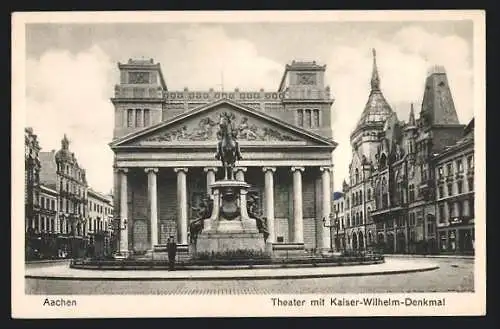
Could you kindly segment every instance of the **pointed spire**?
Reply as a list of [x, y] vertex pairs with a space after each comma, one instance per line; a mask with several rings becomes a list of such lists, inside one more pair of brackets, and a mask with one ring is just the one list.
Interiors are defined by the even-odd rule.
[[411, 103], [411, 107], [409, 117], [409, 125], [411, 126], [415, 126], [415, 122], [414, 107], [413, 103]]
[[372, 51], [373, 55], [373, 67], [371, 81], [371, 90], [374, 91], [379, 91], [380, 89], [380, 80], [377, 67], [376, 58], [376, 51], [373, 47]]
[[69, 141], [66, 135], [67, 134], [64, 134], [63, 139], [61, 141], [61, 145], [62, 149], [68, 149], [69, 145]]

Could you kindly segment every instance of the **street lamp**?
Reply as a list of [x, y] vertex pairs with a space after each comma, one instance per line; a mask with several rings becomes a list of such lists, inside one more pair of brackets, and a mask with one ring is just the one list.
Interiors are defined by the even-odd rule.
[[[338, 212], [339, 212], [336, 208], [335, 213], [335, 218], [333, 213], [330, 213], [328, 217], [329, 221], [327, 225], [327, 221], [326, 217], [323, 217], [323, 226], [330, 229], [330, 238], [332, 235], [332, 228], [336, 228], [336, 239], [338, 239], [339, 223], [338, 216]], [[331, 237], [330, 239], [330, 252], [334, 253], [333, 252], [333, 243]]]

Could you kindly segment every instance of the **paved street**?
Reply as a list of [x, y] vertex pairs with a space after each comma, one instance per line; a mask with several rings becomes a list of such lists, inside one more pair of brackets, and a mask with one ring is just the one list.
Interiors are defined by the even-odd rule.
[[[292, 294], [303, 293], [376, 293], [391, 292], [395, 293], [408, 292], [468, 292], [473, 291], [474, 283], [474, 261], [469, 259], [435, 258], [433, 262], [438, 264], [440, 268], [432, 271], [404, 274], [328, 278], [300, 279], [240, 281], [236, 280], [206, 281], [90, 281], [25, 279], [27, 294], [196, 294], [207, 294], [211, 295], [228, 294], [269, 294], [288, 293]], [[413, 259], [418, 262], [418, 258]]]

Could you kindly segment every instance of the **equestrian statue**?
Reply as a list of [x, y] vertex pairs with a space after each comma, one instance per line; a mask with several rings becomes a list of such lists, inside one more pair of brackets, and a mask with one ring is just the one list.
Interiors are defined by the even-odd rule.
[[225, 180], [229, 179], [234, 180], [234, 173], [233, 169], [236, 161], [242, 159], [240, 148], [237, 139], [237, 131], [234, 129], [233, 124], [234, 115], [226, 112], [220, 114], [219, 125], [219, 129], [217, 133], [217, 137], [219, 140], [217, 144], [217, 151], [214, 157], [218, 160], [221, 160], [224, 171], [224, 178]]

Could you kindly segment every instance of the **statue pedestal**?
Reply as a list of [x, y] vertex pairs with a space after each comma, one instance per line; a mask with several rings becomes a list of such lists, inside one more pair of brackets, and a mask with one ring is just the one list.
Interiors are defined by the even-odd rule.
[[210, 186], [213, 192], [213, 210], [210, 218], [204, 221], [204, 228], [197, 237], [196, 244], [196, 252], [220, 253], [223, 252], [241, 250], [266, 251], [266, 246], [263, 234], [258, 232], [256, 221], [250, 218], [247, 211], [247, 193], [249, 185], [243, 181], [231, 180], [224, 180], [216, 182]]

